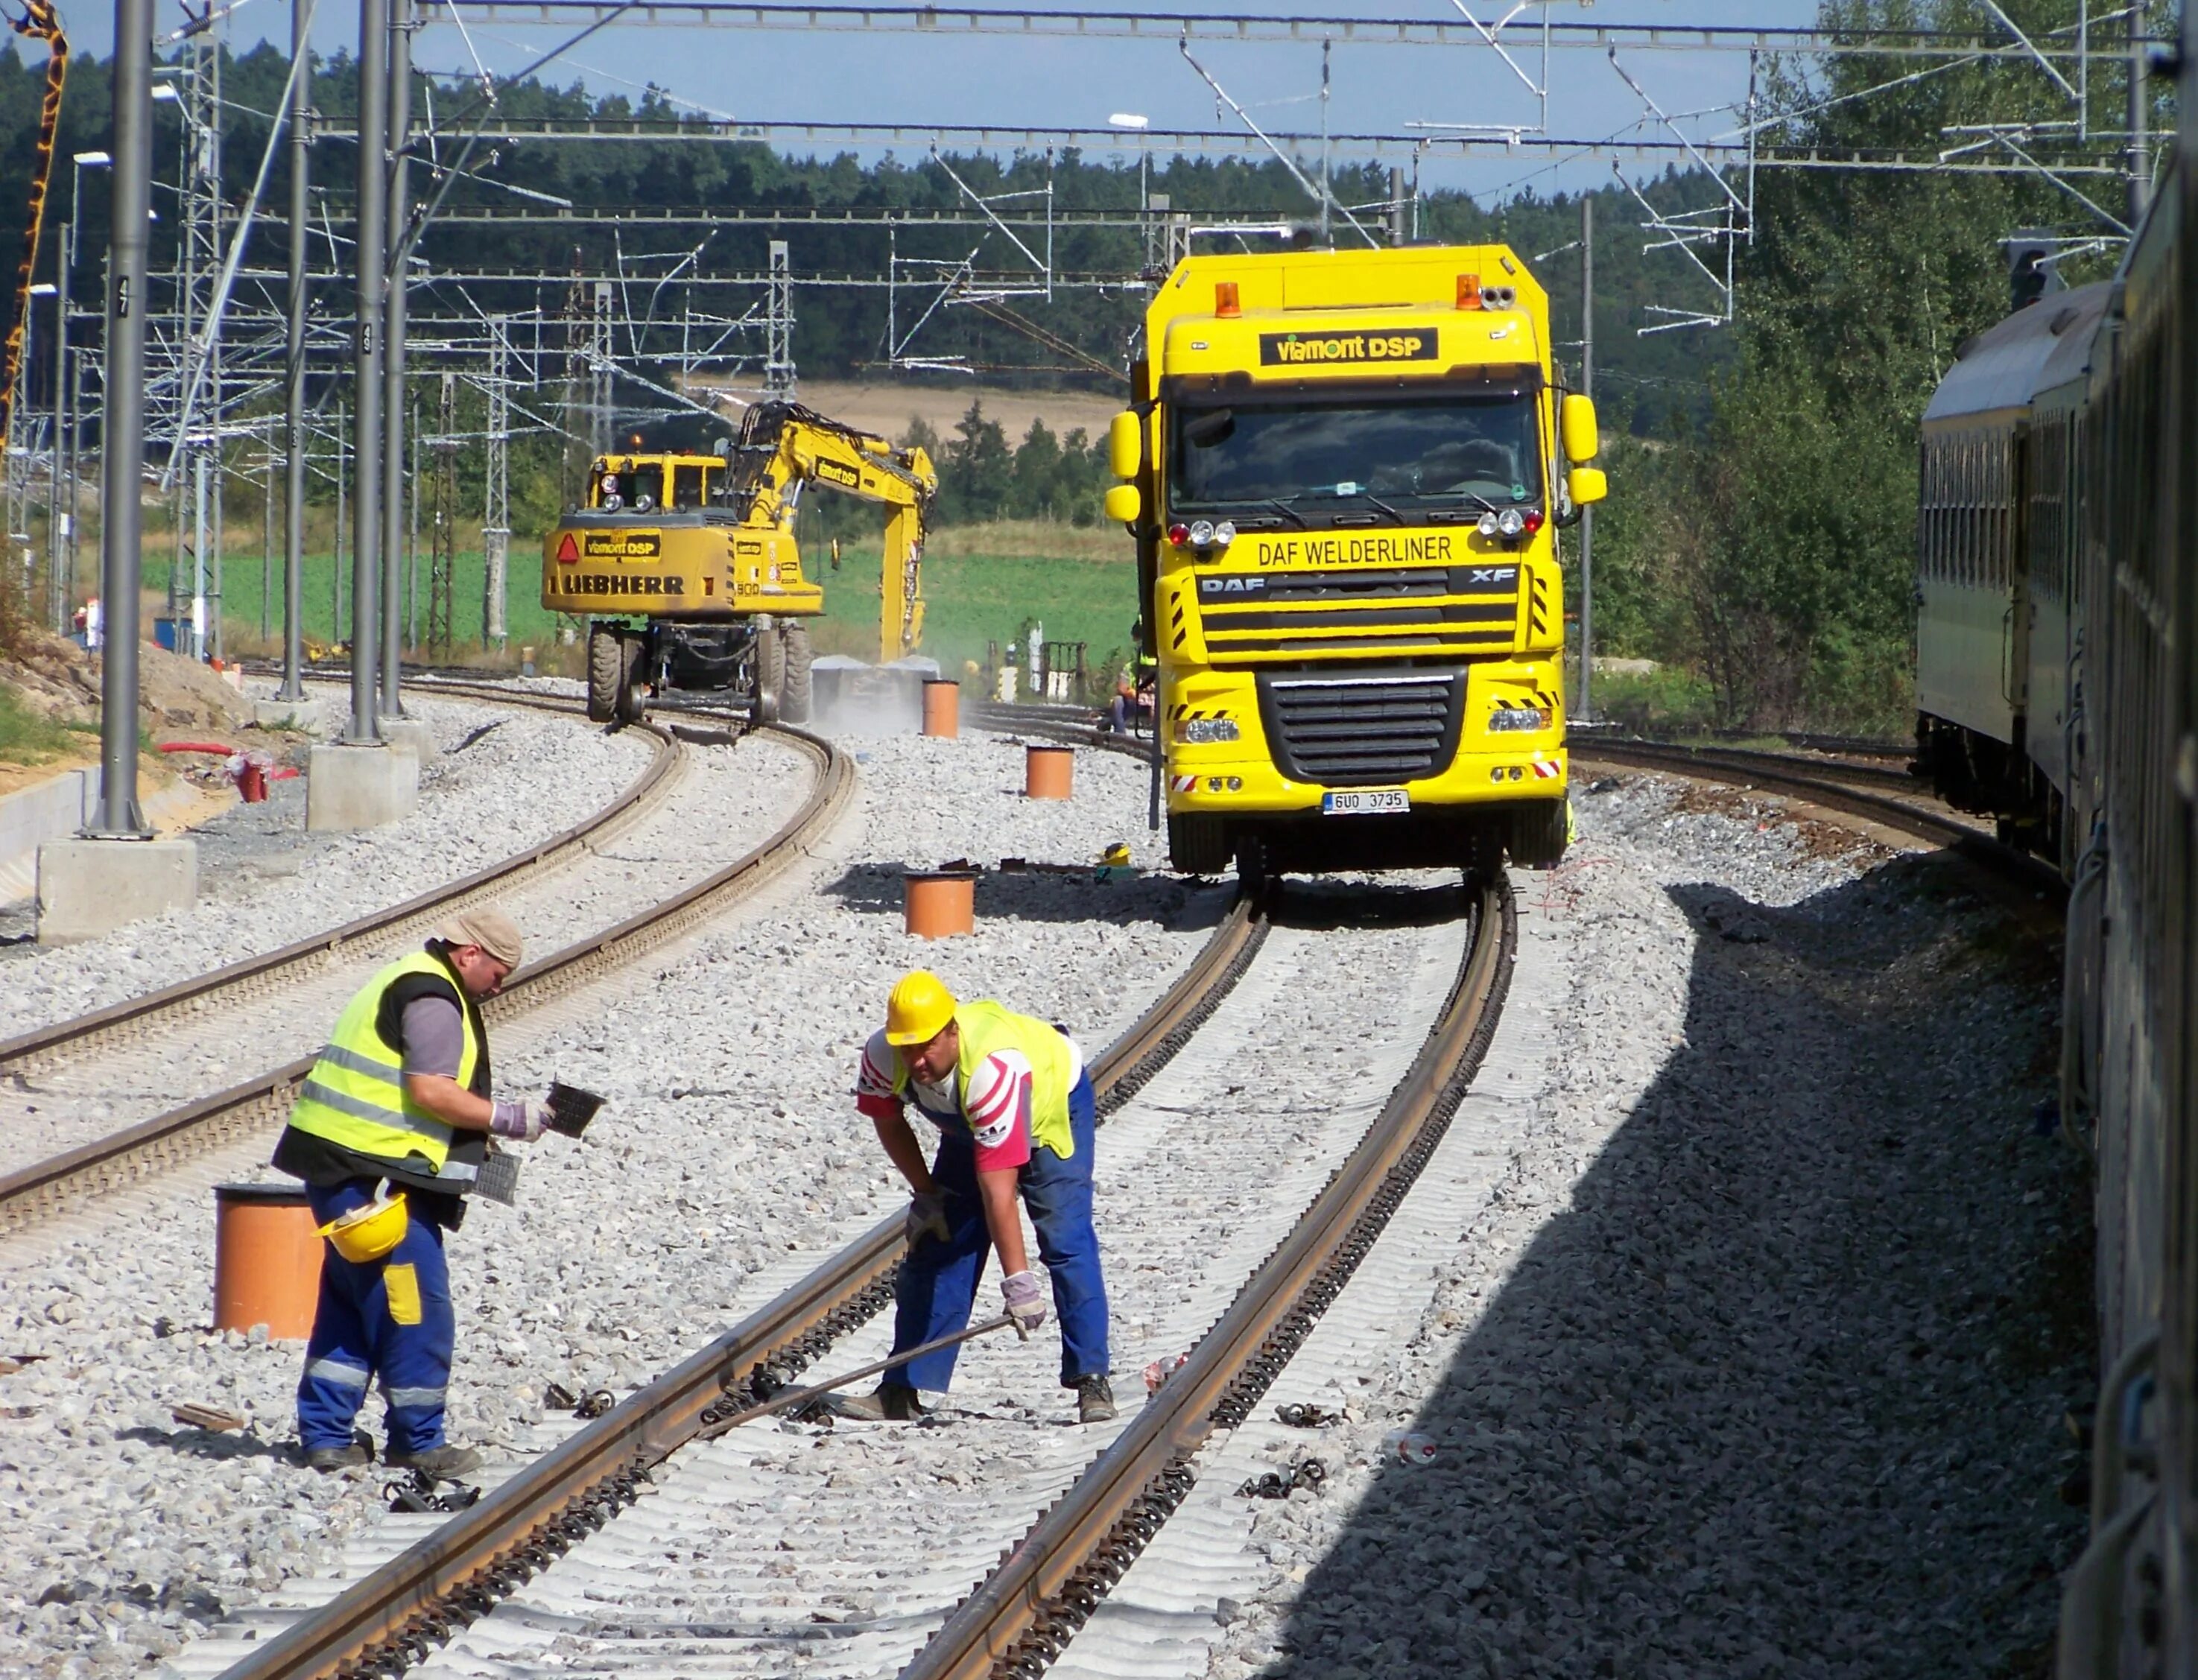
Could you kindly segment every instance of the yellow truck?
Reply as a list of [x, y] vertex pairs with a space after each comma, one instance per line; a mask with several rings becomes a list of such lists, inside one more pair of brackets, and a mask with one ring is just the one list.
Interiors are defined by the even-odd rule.
[[1189, 257], [1177, 266], [1150, 305], [1131, 377], [1134, 406], [1111, 426], [1108, 517], [1125, 521], [1137, 541], [1144, 646], [1159, 666], [1154, 762], [1175, 867], [1195, 873], [1301, 870], [1486, 865], [1503, 849], [1521, 865], [1548, 867], [1561, 858], [1568, 832], [1562, 665], [1565, 615], [1556, 532], [1606, 493], [1592, 403], [1561, 390], [1551, 352], [1546, 294], [1509, 247], [1479, 246]]
[[920, 559], [938, 479], [927, 454], [846, 427], [789, 401], [770, 401], [747, 410], [737, 442], [713, 454], [633, 453], [598, 456], [590, 466], [584, 503], [570, 509], [544, 539], [542, 605], [557, 613], [590, 617], [587, 689], [588, 716], [598, 722], [635, 722], [645, 714], [649, 696], [683, 692], [730, 695], [757, 722], [805, 723], [810, 715], [811, 648], [803, 619], [823, 613], [823, 589], [805, 575], [793, 529], [803, 489], [811, 483], [887, 506], [878, 660], [884, 665], [915, 651], [923, 627]]

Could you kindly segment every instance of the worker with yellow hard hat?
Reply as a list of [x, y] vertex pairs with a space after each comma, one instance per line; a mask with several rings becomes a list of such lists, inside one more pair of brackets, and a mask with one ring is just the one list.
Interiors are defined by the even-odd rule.
[[[906, 1220], [910, 1249], [896, 1279], [895, 1352], [957, 1334], [968, 1325], [988, 1250], [999, 1253], [1005, 1311], [1025, 1334], [1044, 1323], [1048, 1289], [1028, 1264], [1020, 1211], [1028, 1209], [1062, 1332], [1061, 1385], [1077, 1392], [1079, 1421], [1101, 1423], [1116, 1416], [1108, 1376], [1108, 1308], [1092, 1215], [1096, 1103], [1078, 1046], [1062, 1030], [987, 1000], [960, 1002], [934, 974], [918, 970], [902, 978], [888, 997], [886, 1026], [868, 1040], [859, 1066], [855, 1100], [913, 1193]], [[854, 1416], [907, 1420], [922, 1415], [922, 1392], [947, 1390], [958, 1351], [951, 1346], [888, 1369], [876, 1393], [840, 1404]], [[939, 1130], [939, 1147], [928, 1164], [905, 1113], [910, 1104]]]
[[304, 1083], [273, 1156], [273, 1166], [305, 1181], [310, 1207], [325, 1237], [318, 1299], [297, 1398], [300, 1440], [309, 1466], [325, 1473], [372, 1462], [352, 1430], [370, 1382], [379, 1376], [387, 1401], [387, 1466], [451, 1477], [478, 1467], [480, 1454], [445, 1440], [445, 1398], [456, 1332], [443, 1233], [459, 1225], [493, 1137], [534, 1142], [551, 1115], [547, 1101], [493, 1101], [487, 1040], [477, 1000], [495, 994], [521, 959], [520, 930], [501, 910], [483, 905], [446, 920], [422, 950], [383, 968], [352, 997]]

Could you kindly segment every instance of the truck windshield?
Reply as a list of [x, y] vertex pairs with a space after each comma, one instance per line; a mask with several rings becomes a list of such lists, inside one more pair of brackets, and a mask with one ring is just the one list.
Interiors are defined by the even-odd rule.
[[1529, 394], [1507, 393], [1403, 401], [1364, 396], [1273, 405], [1265, 404], [1176, 410], [1171, 441], [1172, 507], [1179, 510], [1235, 509], [1277, 502], [1302, 509], [1325, 500], [1511, 505], [1539, 501], [1542, 481], [1534, 398]]

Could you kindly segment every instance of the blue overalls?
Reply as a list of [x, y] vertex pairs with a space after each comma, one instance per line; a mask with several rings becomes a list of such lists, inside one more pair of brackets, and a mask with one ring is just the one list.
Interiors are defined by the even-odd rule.
[[[1033, 1139], [1030, 1160], [1020, 1169], [1019, 1190], [1037, 1235], [1039, 1258], [1048, 1270], [1062, 1340], [1061, 1385], [1108, 1373], [1108, 1309], [1092, 1214], [1096, 1107], [1090, 1080], [1081, 1074], [1067, 1096], [1073, 1154], [1067, 1160]], [[931, 1171], [936, 1190], [945, 1198], [949, 1236], [922, 1240], [903, 1261], [897, 1281], [895, 1347], [910, 1347], [966, 1328], [991, 1243], [976, 1177], [974, 1140], [959, 1113], [943, 1117], [922, 1110], [942, 1131]], [[929, 1353], [885, 1372], [884, 1384], [938, 1392], [949, 1388], [959, 1349], [957, 1346]]]
[[[370, 1379], [379, 1375], [387, 1403], [387, 1453], [420, 1453], [445, 1445], [445, 1397], [455, 1346], [455, 1321], [441, 1226], [414, 1212], [398, 1248], [374, 1262], [350, 1262], [324, 1241], [317, 1307], [297, 1398], [301, 1444], [305, 1450], [347, 1447]], [[323, 1226], [372, 1200], [375, 1180], [354, 1179], [334, 1185], [305, 1187], [313, 1217]]]

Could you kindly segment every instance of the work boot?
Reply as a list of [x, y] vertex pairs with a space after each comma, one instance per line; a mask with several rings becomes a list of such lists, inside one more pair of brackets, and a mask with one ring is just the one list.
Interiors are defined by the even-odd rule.
[[412, 1469], [436, 1479], [452, 1479], [477, 1469], [482, 1462], [479, 1450], [470, 1448], [447, 1445], [414, 1451], [391, 1450], [385, 1455], [384, 1463], [392, 1469]]
[[1079, 1396], [1079, 1421], [1083, 1424], [1094, 1424], [1114, 1421], [1118, 1414], [1107, 1375], [1101, 1374], [1079, 1378], [1073, 1385]]
[[834, 1398], [833, 1409], [841, 1416], [862, 1420], [910, 1421], [921, 1419], [927, 1412], [916, 1389], [902, 1385], [881, 1384], [872, 1394]]
[[325, 1475], [344, 1469], [365, 1466], [372, 1462], [372, 1453], [366, 1445], [355, 1441], [346, 1445], [315, 1448], [307, 1450], [305, 1456], [307, 1467]]

